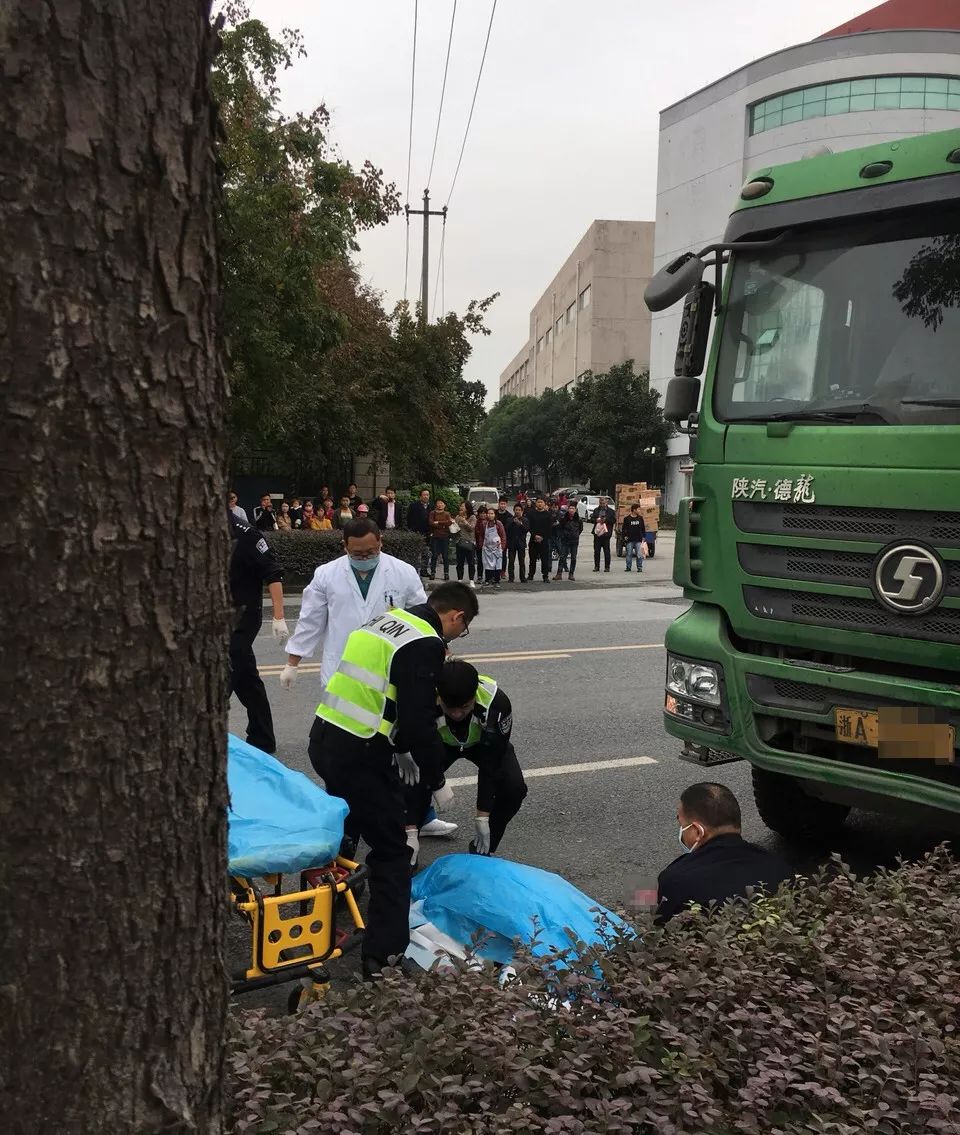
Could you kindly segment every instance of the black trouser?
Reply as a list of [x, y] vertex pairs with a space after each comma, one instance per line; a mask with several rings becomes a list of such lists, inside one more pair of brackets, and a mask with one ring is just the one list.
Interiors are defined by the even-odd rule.
[[[528, 791], [513, 745], [509, 743], [502, 758], [498, 758], [482, 745], [462, 751], [445, 745], [444, 771], [446, 772], [461, 758], [468, 760], [479, 770], [476, 801], [476, 811], [488, 813], [490, 818], [491, 854], [497, 850], [507, 826], [519, 810]], [[431, 801], [431, 792], [421, 784], [405, 789], [407, 823], [422, 827]]]
[[564, 543], [560, 544], [560, 557], [558, 569], [558, 573], [561, 574], [568, 569], [569, 562], [569, 574], [571, 577], [575, 574], [578, 552], [578, 543]]
[[345, 823], [346, 834], [355, 840], [362, 837], [371, 848], [365, 860], [369, 870], [369, 900], [362, 956], [383, 964], [391, 955], [403, 955], [409, 943], [410, 853], [405, 830], [405, 799], [399, 775], [393, 764], [393, 748], [381, 737], [366, 743], [317, 718], [310, 732], [309, 757], [314, 769], [323, 780], [328, 793], [346, 800], [350, 810]]
[[611, 535], [609, 534], [603, 537], [594, 536], [594, 558], [595, 568], [599, 570], [600, 562], [601, 550], [602, 548], [604, 559], [605, 569], [609, 570], [611, 562]]
[[476, 562], [476, 548], [473, 546], [464, 545], [458, 543], [456, 547], [456, 565], [457, 579], [462, 580], [464, 576], [464, 568], [468, 568], [468, 577], [471, 581], [475, 578]]
[[552, 556], [549, 538], [543, 538], [541, 542], [537, 544], [532, 538], [529, 547], [529, 574], [532, 581], [538, 571], [538, 564], [544, 580], [548, 579], [552, 564]]
[[509, 579], [512, 583], [515, 578], [515, 565], [519, 566], [519, 577], [521, 582], [526, 582], [526, 565], [525, 548], [523, 545], [515, 546], [510, 547], [508, 551], [509, 575]]
[[264, 685], [259, 675], [253, 645], [262, 625], [263, 617], [262, 601], [258, 598], [257, 602], [241, 609], [236, 615], [229, 648], [231, 688], [246, 709], [248, 717], [247, 738], [248, 743], [270, 754], [277, 752], [270, 705]]
[[448, 550], [449, 548], [449, 537], [431, 537], [430, 542], [430, 573], [431, 577], [435, 575], [438, 560], [442, 561], [445, 579], [449, 574]]

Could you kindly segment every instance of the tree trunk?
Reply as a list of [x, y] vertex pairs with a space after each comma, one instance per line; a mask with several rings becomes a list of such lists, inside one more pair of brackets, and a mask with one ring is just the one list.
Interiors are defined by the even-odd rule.
[[212, 1132], [220, 1129], [222, 1040], [227, 998], [221, 952], [225, 918], [226, 532], [222, 474], [225, 383], [218, 355], [213, 115], [209, 89], [209, 0], [4, 0], [0, 13], [0, 381], [3, 393], [0, 457], [6, 506], [0, 537], [6, 659], [0, 674], [0, 1112], [5, 1133]]

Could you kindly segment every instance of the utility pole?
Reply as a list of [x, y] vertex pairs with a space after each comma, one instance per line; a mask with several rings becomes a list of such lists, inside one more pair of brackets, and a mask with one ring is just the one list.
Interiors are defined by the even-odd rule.
[[420, 327], [425, 327], [428, 321], [429, 248], [429, 219], [431, 215], [443, 217], [445, 222], [447, 211], [446, 205], [442, 210], [429, 210], [429, 190], [425, 188], [423, 198], [423, 210], [413, 210], [406, 206], [405, 211], [407, 218], [412, 215], [422, 215], [424, 219], [423, 226], [423, 244]]

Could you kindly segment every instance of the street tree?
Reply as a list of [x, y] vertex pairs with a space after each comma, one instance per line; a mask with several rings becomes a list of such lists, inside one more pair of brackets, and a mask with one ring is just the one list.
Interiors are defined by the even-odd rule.
[[605, 374], [586, 374], [574, 388], [570, 403], [570, 426], [563, 435], [560, 457], [572, 476], [589, 480], [597, 487], [612, 490], [618, 482], [630, 482], [642, 479], [650, 459], [644, 455], [651, 448], [662, 455], [673, 428], [664, 421], [659, 403], [659, 392], [650, 387], [648, 372], [635, 370], [632, 359], [612, 367]]
[[208, 83], [212, 43], [208, 0], [115, 5], [93, 0], [54, 4], [7, 0], [2, 9], [3, 68], [0, 83], [0, 331], [0, 384], [5, 398], [0, 443], [8, 507], [0, 545], [6, 599], [0, 725], [4, 737], [0, 821], [0, 1116], [7, 1135], [215, 1132], [220, 1128], [222, 1039], [227, 999], [222, 954], [225, 913], [226, 531], [223, 499], [225, 378], [219, 361], [213, 105]]

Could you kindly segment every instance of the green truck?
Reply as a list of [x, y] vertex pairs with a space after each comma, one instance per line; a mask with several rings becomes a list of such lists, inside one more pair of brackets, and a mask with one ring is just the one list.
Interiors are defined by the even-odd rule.
[[960, 824], [960, 770], [955, 760], [960, 707], [960, 129], [760, 169], [744, 184], [722, 242], [680, 257], [652, 278], [644, 298], [654, 312], [685, 300], [674, 377], [665, 392], [664, 415], [690, 434], [694, 469], [691, 495], [680, 502], [673, 578], [693, 604], [668, 629], [665, 728], [685, 743], [681, 757], [705, 765], [741, 758], [751, 763], [756, 807], [767, 826], [787, 837], [821, 840], [842, 824], [851, 807], [913, 812], [936, 808], [940, 818]]

